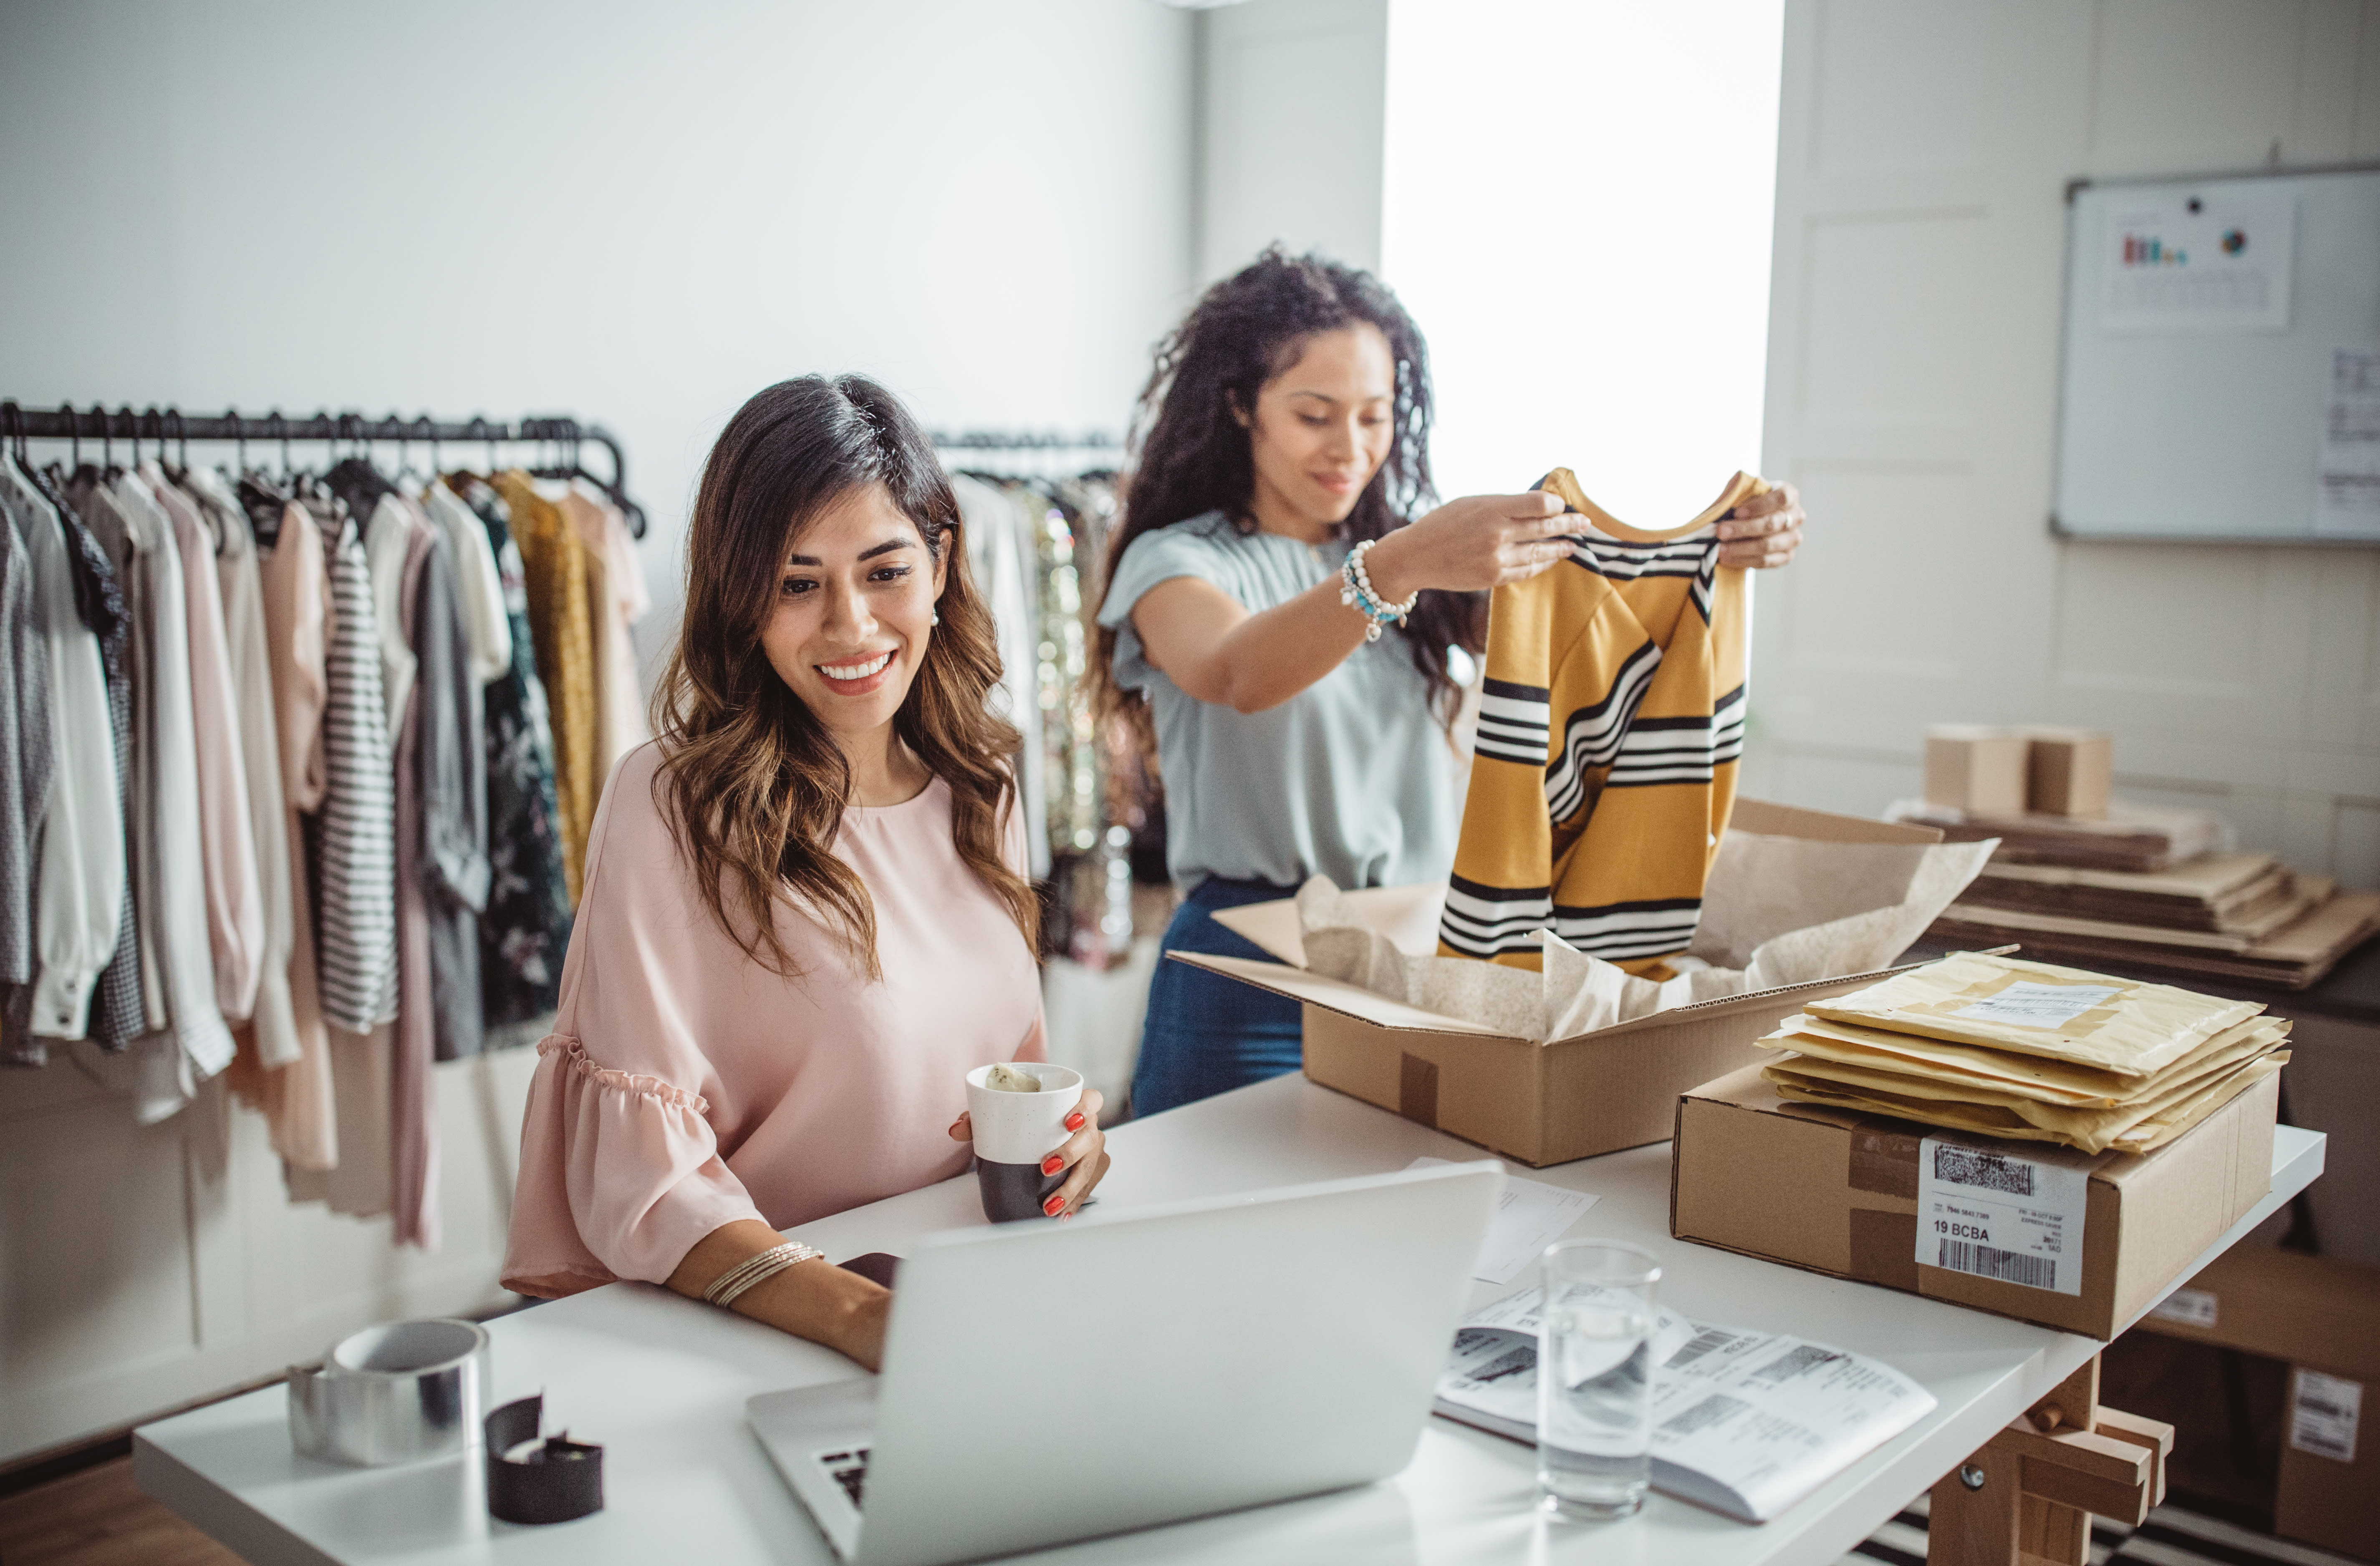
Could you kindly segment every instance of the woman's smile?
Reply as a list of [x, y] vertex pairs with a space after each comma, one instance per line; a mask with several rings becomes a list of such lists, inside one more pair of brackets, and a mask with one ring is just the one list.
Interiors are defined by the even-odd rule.
[[873, 654], [856, 657], [836, 663], [814, 665], [825, 685], [836, 694], [856, 696], [871, 692], [883, 683], [893, 657], [893, 651], [888, 649]]

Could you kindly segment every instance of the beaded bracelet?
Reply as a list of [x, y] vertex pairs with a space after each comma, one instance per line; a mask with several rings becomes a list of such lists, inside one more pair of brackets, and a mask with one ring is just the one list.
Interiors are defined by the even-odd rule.
[[1342, 564], [1341, 601], [1343, 606], [1354, 608], [1366, 617], [1366, 641], [1378, 641], [1384, 625], [1392, 622], [1402, 625], [1418, 602], [1418, 589], [1397, 604], [1385, 601], [1372, 586], [1363, 559], [1377, 540], [1366, 540], [1355, 544]]

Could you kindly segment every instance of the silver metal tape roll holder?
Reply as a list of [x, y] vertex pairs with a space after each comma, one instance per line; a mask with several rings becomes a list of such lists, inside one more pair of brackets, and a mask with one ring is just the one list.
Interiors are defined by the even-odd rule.
[[380, 1466], [458, 1454], [478, 1446], [492, 1388], [491, 1339], [477, 1323], [455, 1318], [427, 1318], [363, 1329], [331, 1346], [320, 1369], [292, 1366], [288, 1378], [288, 1407], [293, 1446], [301, 1455], [354, 1466]]

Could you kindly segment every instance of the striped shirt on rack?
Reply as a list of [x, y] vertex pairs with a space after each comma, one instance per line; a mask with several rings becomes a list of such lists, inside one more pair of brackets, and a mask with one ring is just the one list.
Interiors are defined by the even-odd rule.
[[321, 945], [318, 968], [322, 1014], [333, 1025], [358, 1034], [395, 1016], [397, 971], [395, 910], [395, 795], [375, 607], [359, 530], [346, 512], [310, 505], [324, 541], [333, 605], [323, 732], [326, 790], [317, 821]]

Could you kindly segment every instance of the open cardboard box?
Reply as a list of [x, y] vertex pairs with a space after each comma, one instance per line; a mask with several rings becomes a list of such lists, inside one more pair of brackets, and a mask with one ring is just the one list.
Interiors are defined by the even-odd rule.
[[[1407, 1004], [1306, 968], [1297, 905], [1285, 899], [1224, 911], [1214, 917], [1280, 960], [1271, 962], [1185, 953], [1166, 954], [1299, 1002], [1304, 1014], [1304, 1073], [1316, 1082], [1538, 1168], [1670, 1138], [1680, 1094], [1759, 1059], [1754, 1042], [1807, 1000], [1848, 993], [1900, 969], [1891, 968], [1773, 988], [1689, 1005], [1544, 1043]], [[1941, 841], [1936, 831], [1741, 799], [1734, 805], [1730, 831], [1827, 843], [1926, 845]], [[1409, 953], [1434, 951], [1442, 885], [1419, 885], [1345, 892], [1342, 907]]]

